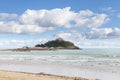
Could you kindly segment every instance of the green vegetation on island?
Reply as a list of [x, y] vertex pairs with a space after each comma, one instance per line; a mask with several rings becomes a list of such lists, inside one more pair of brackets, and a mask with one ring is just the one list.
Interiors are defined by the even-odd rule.
[[58, 49], [81, 49], [79, 47], [75, 46], [72, 42], [63, 40], [62, 38], [57, 38], [56, 40], [52, 40], [47, 42], [43, 44], [38, 44], [34, 46], [37, 47], [46, 47]]
[[33, 47], [31, 47], [25, 46], [21, 48], [11, 49], [7, 49], [5, 50], [18, 51], [28, 51], [41, 50], [52, 50], [65, 49], [81, 49], [79, 47], [75, 46], [72, 42], [63, 40], [62, 38], [57, 38], [57, 39], [49, 41], [43, 44], [37, 44]]

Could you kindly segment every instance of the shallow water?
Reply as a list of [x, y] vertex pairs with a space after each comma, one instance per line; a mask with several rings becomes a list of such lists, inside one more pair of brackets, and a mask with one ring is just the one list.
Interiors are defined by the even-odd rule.
[[[74, 50], [65, 50], [47, 51], [40, 51], [22, 52], [2, 51], [0, 51], [0, 69], [18, 70], [21, 71], [39, 72], [44, 72], [67, 75], [73, 76], [77, 76], [82, 77], [80, 76], [91, 78], [98, 78], [102, 80], [109, 79], [107, 79], [107, 77], [112, 75], [114, 77], [110, 79], [113, 80], [118, 80], [120, 79], [118, 75], [120, 75], [120, 49], [115, 49], [110, 48], [112, 49], [92, 49]], [[12, 68], [13, 66], [14, 68], [14, 69]], [[93, 74], [90, 73], [95, 73]], [[27, 70], [26, 68], [27, 66]], [[72, 67], [72, 71], [71, 69]]]

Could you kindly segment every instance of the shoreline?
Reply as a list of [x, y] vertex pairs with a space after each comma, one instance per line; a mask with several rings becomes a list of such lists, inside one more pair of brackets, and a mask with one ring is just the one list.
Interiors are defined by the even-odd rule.
[[40, 73], [33, 73], [27, 72], [13, 71], [4, 70], [0, 70], [0, 80], [98, 80], [96, 79], [91, 79], [76, 77], [72, 77], [57, 75], [50, 74]]
[[24, 48], [19, 48], [5, 49], [0, 49], [0, 51], [17, 51], [21, 52], [26, 51], [48, 51], [53, 50], [51, 51], [62, 50], [82, 50], [82, 48], [73, 48], [75, 47], [70, 48], [66, 48], [52, 47], [22, 47]]
[[[85, 57], [77, 54], [81, 52], [87, 53], [86, 52], [85, 50], [78, 51], [72, 51], [66, 50], [68, 51], [49, 51], [51, 52], [46, 51], [28, 52], [23, 53], [19, 52], [9, 52], [11, 51], [5, 52], [1, 52], [0, 59], [0, 70], [18, 71], [19, 72], [37, 73], [44, 73], [58, 75], [63, 76], [76, 77], [80, 77], [89, 79], [106, 80], [120, 80], [120, 66], [119, 68], [120, 64], [119, 63], [116, 65], [119, 59], [115, 59], [115, 61], [113, 57], [113, 59], [103, 58], [96, 59], [96, 56], [94, 59], [94, 55], [92, 58], [88, 56], [84, 58]], [[112, 53], [108, 56], [114, 56]], [[88, 62], [92, 60], [91, 59], [95, 61], [93, 62]], [[114, 65], [111, 61], [111, 60], [114, 61]], [[108, 60], [111, 63], [109, 64], [108, 65]], [[118, 55], [118, 53], [114, 54], [117, 55]], [[91, 50], [87, 50], [88, 52]], [[73, 53], [75, 52], [75, 54]], [[107, 60], [107, 64], [106, 62]], [[114, 50], [113, 51], [114, 53]], [[92, 56], [92, 53], [91, 54]], [[79, 60], [80, 59], [82, 60]]]
[[[0, 72], [1, 70], [6, 71], [10, 71], [14, 72], [27, 73], [38, 74], [42, 73], [43, 75], [43, 73], [53, 75], [61, 76], [76, 78], [86, 78], [81, 80], [87, 80], [85, 79], [90, 80], [118, 80], [120, 79], [119, 74], [114, 73], [104, 72], [97, 71], [86, 69], [81, 69], [83, 68], [79, 69], [70, 67], [71, 68], [66, 67], [62, 66], [64, 67], [55, 66], [57, 67], [53, 66], [49, 66], [49, 69], [47, 66], [49, 65], [44, 66], [46, 65], [36, 66], [37, 65], [33, 66], [27, 65], [29, 66], [21, 65], [21, 66], [16, 64], [12, 65], [9, 64], [5, 65], [3, 63], [3, 67], [1, 64], [0, 68]], [[78, 79], [76, 80], [80, 80], [82, 79]], [[49, 80], [48, 78], [47, 80]], [[56, 78], [55, 80], [57, 80]], [[64, 80], [63, 78], [62, 80]], [[69, 80], [68, 78], [67, 80]], [[73, 78], [72, 80], [74, 80]]]

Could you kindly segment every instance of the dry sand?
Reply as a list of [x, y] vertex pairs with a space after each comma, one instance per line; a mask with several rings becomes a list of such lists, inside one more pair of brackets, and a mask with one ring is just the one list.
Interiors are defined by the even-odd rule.
[[96, 80], [94, 79], [90, 79], [80, 78], [70, 77], [60, 76], [48, 74], [39, 73], [39, 74], [32, 73], [22, 72], [6, 71], [2, 70], [0, 72], [0, 80]]

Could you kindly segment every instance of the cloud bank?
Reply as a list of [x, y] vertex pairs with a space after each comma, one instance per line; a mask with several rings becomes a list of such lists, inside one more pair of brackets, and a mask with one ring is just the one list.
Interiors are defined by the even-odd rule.
[[60, 32], [59, 32], [55, 35], [55, 39], [56, 38], [60, 37], [66, 40], [68, 40], [74, 42], [75, 44], [76, 45], [80, 47], [83, 46], [81, 47], [94, 48], [111, 48], [109, 47], [113, 48], [112, 47], [116, 48], [120, 47], [120, 42], [119, 44], [120, 36], [120, 29], [118, 28], [94, 28], [89, 32], [85, 33], [81, 33], [77, 31], [72, 30], [74, 31]]
[[81, 33], [77, 31], [74, 30], [65, 32], [59, 32], [54, 36], [57, 37], [61, 37], [65, 39], [72, 40], [74, 39], [76, 42], [76, 40], [80, 41], [78, 40], [92, 39], [107, 39], [120, 38], [120, 29], [118, 28], [92, 28], [89, 32]]
[[100, 14], [92, 12], [91, 10], [82, 10], [78, 12], [76, 12], [72, 11], [70, 7], [65, 7], [67, 8], [57, 8], [49, 10], [44, 9], [38, 10], [29, 10], [31, 9], [26, 10], [23, 14], [19, 15], [15, 14], [1, 13], [0, 14], [0, 32], [9, 33], [25, 34], [28, 33], [26, 34], [33, 33], [41, 33], [45, 32], [49, 30], [52, 30], [58, 27], [73, 28], [82, 28], [80, 27], [85, 28], [93, 28], [98, 27], [104, 24], [109, 20], [108, 15], [104, 14]]
[[[101, 13], [96, 13], [90, 10], [81, 10], [77, 12], [73, 11], [70, 7], [67, 7], [63, 8], [56, 8], [49, 10], [45, 9], [37, 10], [31, 10], [29, 9], [20, 15], [16, 14], [2, 13], [0, 13], [0, 33], [5, 33], [24, 34], [30, 34], [35, 33], [33, 34], [48, 32], [46, 31], [53, 30], [54, 30], [60, 27], [64, 27], [67, 31], [67, 29], [70, 30], [65, 32], [61, 30], [61, 31], [56, 34], [55, 34], [54, 38], [60, 37], [73, 42], [77, 45], [79, 46], [80, 45], [91, 47], [92, 46], [104, 46], [109, 47], [110, 45], [113, 46], [120, 46], [120, 44], [116, 44], [120, 41], [118, 40], [117, 40], [113, 42], [109, 41], [106, 39], [109, 39], [120, 38], [120, 28], [114, 27], [115, 28], [111, 28], [105, 27], [107, 28], [101, 28], [102, 25], [106, 23], [110, 20], [107, 14]], [[32, 46], [35, 42], [35, 44], [39, 42], [38, 40], [25, 40], [27, 41], [21, 40], [17, 40], [16, 39], [12, 40], [0, 41], [0, 46], [6, 45], [9, 46], [16, 46], [20, 47], [25, 45], [28, 44], [32, 43]], [[112, 7], [109, 7], [107, 8], [102, 9], [108, 11], [113, 11]], [[86, 32], [81, 32], [78, 30], [82, 28], [86, 28]], [[105, 39], [107, 41], [94, 41], [98, 39], [100, 40]], [[45, 40], [40, 40], [43, 41]], [[71, 30], [72, 29], [74, 30]]]

